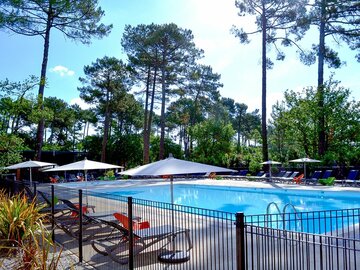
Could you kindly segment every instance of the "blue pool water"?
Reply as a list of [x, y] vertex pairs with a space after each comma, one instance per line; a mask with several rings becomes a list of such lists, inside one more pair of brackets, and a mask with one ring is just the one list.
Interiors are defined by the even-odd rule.
[[[174, 204], [196, 207], [233, 213], [242, 212], [246, 215], [265, 214], [268, 203], [275, 202], [281, 210], [288, 203], [292, 204], [298, 212], [303, 212], [327, 210], [335, 210], [356, 208], [360, 208], [360, 197], [358, 192], [313, 191], [305, 190], [274, 189], [229, 187], [202, 185], [174, 184]], [[98, 189], [96, 191], [110, 193], [114, 196], [131, 196], [133, 198], [170, 203], [170, 185], [166, 185], [159, 185], [136, 187], [127, 187], [107, 189]], [[278, 213], [273, 206], [270, 212], [274, 213]]]

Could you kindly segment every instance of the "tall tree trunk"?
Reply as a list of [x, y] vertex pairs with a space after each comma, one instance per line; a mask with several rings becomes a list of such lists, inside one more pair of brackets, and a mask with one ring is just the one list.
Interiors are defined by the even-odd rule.
[[15, 122], [15, 125], [13, 131], [14, 133], [18, 133], [19, 129], [20, 117], [20, 115], [17, 115]]
[[240, 143], [241, 131], [240, 133], [241, 125], [241, 113], [239, 116], [237, 131], [237, 153], [241, 152], [240, 151]]
[[[266, 83], [267, 79], [267, 69], [266, 40], [267, 42], [266, 34], [267, 24], [265, 14], [264, 12], [262, 15], [262, 149], [263, 159], [264, 161], [268, 160], [268, 152], [267, 131], [267, 118], [266, 113], [267, 85]], [[263, 9], [265, 13], [265, 6], [263, 6]]]
[[104, 128], [104, 132], [102, 146], [101, 158], [101, 162], [105, 162], [106, 160], [106, 152], [108, 137], [109, 134], [110, 118], [109, 99], [110, 93], [108, 89], [106, 96], [106, 104], [105, 113]]
[[326, 9], [326, 0], [321, 0], [321, 18], [319, 30], [319, 39], [318, 62], [318, 89], [317, 87], [318, 95], [318, 110], [319, 114], [318, 125], [318, 153], [321, 157], [325, 152], [325, 119], [323, 107], [324, 107], [324, 68], [325, 46], [325, 31]]
[[181, 148], [183, 144], [184, 132], [185, 127], [184, 126], [180, 124], [179, 129], [179, 144]]
[[89, 122], [85, 121], [84, 126], [82, 140], [85, 140], [86, 135], [87, 131], [87, 126]]
[[150, 148], [150, 137], [152, 129], [152, 120], [154, 108], [155, 96], [156, 83], [158, 70], [158, 68], [156, 65], [154, 72], [152, 89], [151, 96], [150, 108], [149, 113], [148, 127], [147, 128], [148, 135], [147, 137], [149, 146]]
[[[52, 21], [52, 12], [51, 1], [50, 3], [47, 24], [45, 33], [44, 44], [43, 59], [42, 63], [40, 79], [38, 95], [38, 101], [40, 110], [43, 110], [44, 106], [43, 107], [44, 91], [46, 83], [46, 75], [48, 59], [49, 49], [50, 33]], [[35, 151], [35, 155], [34, 159], [40, 161], [41, 159], [41, 153], [43, 144], [44, 128], [44, 120], [45, 119], [41, 118], [38, 124], [36, 139]]]
[[51, 145], [53, 144], [54, 134], [54, 125], [52, 122], [50, 132], [49, 141]]
[[75, 152], [75, 148], [76, 138], [76, 122], [74, 122], [73, 129], [73, 152]]
[[160, 137], [159, 156], [159, 160], [162, 160], [164, 157], [165, 151], [164, 147], [165, 147], [164, 139], [165, 141], [165, 111], [166, 91], [166, 77], [165, 79], [166, 73], [164, 64], [165, 60], [163, 56], [163, 65], [161, 69], [162, 83], [162, 91], [161, 106], [160, 125], [161, 130], [160, 133]]
[[185, 157], [188, 158], [190, 157], [189, 140], [190, 140], [189, 135], [187, 132], [186, 128], [184, 128], [184, 147]]
[[149, 95], [150, 87], [151, 73], [151, 69], [150, 64], [148, 68], [147, 77], [145, 99], [144, 113], [143, 132], [143, 148], [143, 164], [148, 164], [149, 162], [149, 154], [150, 146], [149, 141], [148, 124], [147, 125], [148, 119], [148, 111]]

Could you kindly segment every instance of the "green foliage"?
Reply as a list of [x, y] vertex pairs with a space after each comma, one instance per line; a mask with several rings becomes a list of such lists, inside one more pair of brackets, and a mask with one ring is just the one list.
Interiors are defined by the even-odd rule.
[[11, 164], [13, 164], [21, 161], [22, 158], [20, 150], [24, 149], [23, 148], [23, 140], [18, 137], [19, 136], [8, 134], [0, 134], [0, 153], [1, 151], [0, 160], [0, 168], [2, 168]]
[[99, 176], [99, 180], [103, 180], [107, 181], [111, 180], [115, 180], [115, 174], [113, 170], [109, 170], [105, 172], [104, 176], [100, 177]]
[[125, 93], [130, 89], [132, 82], [127, 66], [122, 61], [117, 59], [114, 57], [105, 57], [100, 59], [88, 66], [84, 67], [85, 78], [80, 78], [80, 82], [85, 86], [77, 88], [80, 92], [80, 97], [90, 104], [94, 104], [99, 115], [104, 115], [104, 118], [102, 131], [103, 135], [101, 156], [101, 160], [105, 161], [111, 124], [113, 118], [113, 114], [116, 110], [120, 114], [126, 111], [126, 107], [122, 105], [127, 103], [124, 99], [129, 96]]
[[46, 229], [44, 224], [45, 216], [39, 212], [44, 207], [36, 205], [35, 201], [29, 202], [27, 198], [21, 194], [10, 197], [5, 194], [5, 192], [0, 192], [0, 251], [7, 254], [8, 256], [13, 255], [16, 259], [16, 269], [56, 269], [59, 262], [59, 257], [61, 253], [57, 256], [50, 254], [55, 251], [53, 242], [51, 240], [51, 235]]
[[0, 81], [0, 132], [15, 134], [20, 133], [22, 129], [31, 125], [32, 123], [32, 116], [36, 109], [36, 104], [32, 97], [31, 92], [38, 83], [38, 78], [31, 76], [27, 79], [22, 82], [12, 82], [8, 80]]
[[[290, 90], [285, 92], [285, 99], [283, 103], [275, 105], [273, 109], [271, 125], [271, 140], [273, 157], [281, 161], [284, 161], [296, 158], [300, 156], [306, 156], [317, 158], [318, 141], [317, 137], [319, 125], [317, 121], [320, 110], [317, 103], [319, 92], [315, 91], [311, 88], [306, 88], [300, 94]], [[325, 164], [333, 164], [335, 161], [340, 164], [346, 165], [359, 163], [360, 158], [359, 154], [360, 128], [360, 102], [356, 101], [350, 99], [350, 91], [340, 86], [338, 82], [330, 80], [326, 85], [323, 91], [324, 104], [321, 112], [324, 116], [326, 130], [325, 128], [326, 139], [325, 144], [327, 150], [322, 158]]]
[[[165, 138], [165, 143], [164, 147], [165, 151], [165, 155], [164, 153], [165, 158], [169, 157], [169, 154], [171, 154], [175, 157], [180, 158], [182, 157], [182, 153], [181, 148], [178, 144], [174, 143], [170, 138]], [[159, 150], [160, 141], [160, 137], [156, 136], [152, 136], [150, 140], [151, 144], [150, 153], [151, 162], [153, 162], [159, 160], [159, 154], [160, 148]]]
[[142, 151], [143, 145], [140, 134], [126, 134], [122, 135], [120, 134], [115, 134], [111, 140], [110, 139], [108, 150], [107, 148], [108, 154], [108, 158], [114, 163], [122, 165], [128, 168], [134, 167], [142, 164]]
[[230, 124], [225, 124], [221, 121], [217, 121], [214, 119], [210, 119], [196, 125], [190, 129], [190, 133], [196, 145], [190, 158], [195, 161], [210, 164], [215, 164], [225, 166], [229, 166], [231, 160], [233, 149], [233, 137], [235, 132]]
[[263, 160], [262, 161], [262, 156], [261, 149], [258, 147], [251, 147], [253, 148], [249, 148], [247, 152], [244, 155], [244, 160], [248, 165], [249, 171], [252, 173], [254, 173], [258, 171], [262, 168], [262, 165], [260, 164]]
[[91, 136], [87, 136], [83, 141], [83, 147], [86, 151], [88, 154], [88, 158], [94, 160], [100, 160], [101, 152], [102, 141], [102, 137], [99, 135], [93, 135]]
[[[338, 43], [342, 42], [347, 44], [351, 50], [359, 51], [360, 46], [359, 37], [360, 35], [359, 30], [360, 22], [358, 18], [359, 14], [359, 1], [355, 0], [343, 0], [331, 1], [315, 0], [308, 4], [310, 8], [306, 18], [302, 22], [315, 26], [319, 29], [319, 34], [320, 40], [324, 38], [324, 44], [312, 44], [313, 54], [318, 55], [318, 57], [323, 59], [325, 63], [327, 63], [330, 68], [339, 68], [343, 64], [337, 52], [330, 47], [332, 43], [326, 41], [327, 36], [331, 40], [337, 40]], [[359, 60], [359, 52], [355, 57]], [[324, 27], [320, 27], [323, 23]], [[326, 20], [322, 19], [326, 17]]]
[[239, 11], [238, 15], [243, 16], [247, 14], [252, 15], [255, 19], [256, 29], [244, 29], [233, 26], [232, 33], [239, 38], [240, 42], [246, 44], [250, 42], [249, 37], [258, 34], [262, 36], [261, 42], [262, 56], [262, 92], [261, 101], [262, 111], [261, 132], [263, 160], [268, 160], [268, 152], [267, 117], [267, 110], [266, 106], [267, 94], [266, 84], [267, 78], [267, 70], [273, 68], [273, 63], [268, 54], [269, 49], [271, 45], [275, 47], [276, 57], [277, 60], [284, 60], [285, 55], [280, 49], [280, 45], [287, 47], [297, 43], [302, 37], [305, 29], [309, 27], [307, 24], [300, 25], [297, 23], [303, 16], [306, 12], [306, 6], [307, 0], [284, 0], [280, 1], [276, 0], [264, 1], [266, 0], [236, 0], [235, 5]]
[[16, 196], [12, 198], [8, 198], [4, 193], [0, 193], [0, 235], [1, 239], [5, 239], [9, 240], [9, 243], [16, 242], [20, 244], [30, 238], [35, 234], [37, 230], [41, 229], [42, 224], [41, 220], [44, 216], [39, 212], [41, 208], [36, 206], [35, 202], [29, 203], [25, 196]]
[[15, 33], [30, 36], [40, 35], [45, 36], [48, 30], [47, 22], [51, 22], [50, 27], [58, 30], [64, 34], [67, 38], [81, 42], [85, 44], [89, 44], [92, 37], [100, 38], [107, 35], [110, 32], [112, 25], [107, 26], [98, 22], [104, 15], [104, 11], [97, 7], [97, 0], [86, 0], [72, 1], [71, 4], [67, 1], [51, 1], [21, 0], [11, 0], [4, 3], [0, 11], [0, 18], [2, 18], [3, 24], [6, 29]]
[[[158, 25], [157, 24], [145, 25], [141, 24], [135, 27], [127, 25], [121, 42], [124, 49], [127, 53], [130, 60], [131, 66], [136, 72], [139, 80], [143, 82], [145, 86], [144, 135], [144, 159], [148, 162], [147, 157], [150, 147], [149, 139], [151, 134], [152, 118], [156, 101], [160, 103], [160, 137], [159, 154], [160, 158], [166, 157], [165, 148], [165, 129], [167, 128], [166, 109], [166, 101], [179, 95], [182, 96], [185, 90], [188, 95], [192, 94], [190, 88], [195, 92], [205, 88], [205, 92], [214, 86], [206, 83], [218, 80], [219, 75], [213, 74], [210, 67], [195, 67], [195, 60], [202, 58], [202, 51], [196, 48], [191, 30], [179, 28], [175, 23]], [[155, 94], [156, 88], [160, 89], [161, 94]], [[185, 89], [178, 89], [177, 85], [182, 85]], [[192, 116], [197, 111], [194, 108]], [[207, 82], [205, 83], [205, 78], [207, 75]], [[199, 73], [204, 74], [199, 77]]]
[[44, 113], [42, 104], [46, 82], [46, 78], [51, 29], [56, 29], [65, 35], [68, 39], [86, 44], [89, 44], [92, 37], [101, 38], [110, 33], [112, 25], [107, 26], [99, 22], [104, 15], [104, 11], [98, 6], [97, 0], [91, 0], [65, 1], [61, 0], [57, 1], [17, 0], [11, 0], [1, 3], [0, 16], [1, 26], [4, 26], [8, 31], [27, 36], [41, 36], [44, 40], [44, 47], [43, 59], [41, 67], [41, 75], [39, 79], [38, 106], [33, 115], [33, 119], [39, 119], [38, 124], [37, 136], [35, 158], [40, 159], [43, 143], [44, 123], [45, 117], [50, 117], [45, 109]]

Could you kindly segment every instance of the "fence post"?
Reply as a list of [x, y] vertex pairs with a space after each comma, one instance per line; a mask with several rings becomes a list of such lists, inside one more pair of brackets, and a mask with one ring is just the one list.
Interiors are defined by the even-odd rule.
[[239, 270], [245, 270], [245, 228], [244, 213], [236, 213], [235, 218], [236, 216], [236, 223], [235, 221], [236, 229], [236, 262], [237, 264], [236, 269]]
[[55, 196], [54, 185], [52, 185], [51, 188], [51, 227], [52, 233], [51, 237], [53, 242], [55, 241], [55, 216], [54, 218], [55, 212], [54, 206], [55, 204]]
[[83, 259], [83, 241], [82, 241], [83, 236], [82, 232], [83, 228], [83, 212], [82, 195], [82, 191], [80, 188], [79, 193], [79, 237], [78, 241], [79, 247], [79, 262], [82, 263]]
[[130, 270], [133, 270], [134, 268], [134, 264], [133, 251], [134, 253], [133, 247], [133, 243], [134, 239], [133, 234], [133, 227], [132, 220], [133, 222], [132, 204], [133, 206], [132, 199], [133, 199], [132, 197], [128, 197], [128, 218], [129, 238], [129, 260], [128, 265]]

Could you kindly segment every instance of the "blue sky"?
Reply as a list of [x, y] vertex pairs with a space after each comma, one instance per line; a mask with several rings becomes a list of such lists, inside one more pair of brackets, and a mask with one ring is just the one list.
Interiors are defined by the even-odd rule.
[[[219, 91], [223, 97], [229, 97], [238, 102], [247, 104], [250, 111], [256, 108], [260, 109], [261, 99], [261, 54], [259, 38], [254, 38], [249, 45], [243, 45], [229, 32], [232, 25], [254, 28], [254, 18], [239, 18], [233, 0], [123, 0], [119, 1], [99, 0], [100, 5], [105, 11], [103, 22], [107, 24], [112, 23], [114, 27], [110, 35], [100, 40], [93, 40], [92, 44], [85, 45], [68, 40], [60, 33], [55, 30], [51, 33], [50, 48], [48, 67], [48, 86], [45, 90], [45, 96], [55, 96], [68, 102], [81, 104], [77, 88], [80, 84], [78, 78], [83, 76], [83, 67], [105, 56], [112, 56], [127, 60], [121, 49], [120, 42], [125, 24], [135, 25], [142, 23], [146, 24], [155, 23], [176, 23], [179, 27], [193, 30], [195, 44], [206, 52], [202, 63], [212, 66], [214, 72], [221, 74], [221, 81], [225, 86]], [[12, 81], [22, 81], [30, 75], [39, 76], [41, 65], [43, 49], [43, 39], [39, 37], [28, 37], [0, 32], [0, 80], [7, 78]], [[268, 114], [271, 110], [271, 105], [283, 98], [283, 93], [286, 89], [299, 90], [307, 86], [316, 85], [317, 79], [317, 72], [316, 65], [308, 67], [300, 63], [293, 49], [287, 50], [286, 59], [282, 62], [275, 62], [274, 69], [268, 72]], [[360, 95], [359, 65], [354, 59], [355, 53], [350, 51], [344, 45], [335, 47], [347, 63], [341, 70], [335, 71], [335, 79], [342, 81], [342, 85], [350, 89], [354, 98], [359, 101]], [[316, 35], [309, 35], [306, 39], [309, 45], [317, 39]], [[329, 75], [328, 69], [325, 75], [327, 79]], [[36, 88], [34, 94], [38, 93]]]

